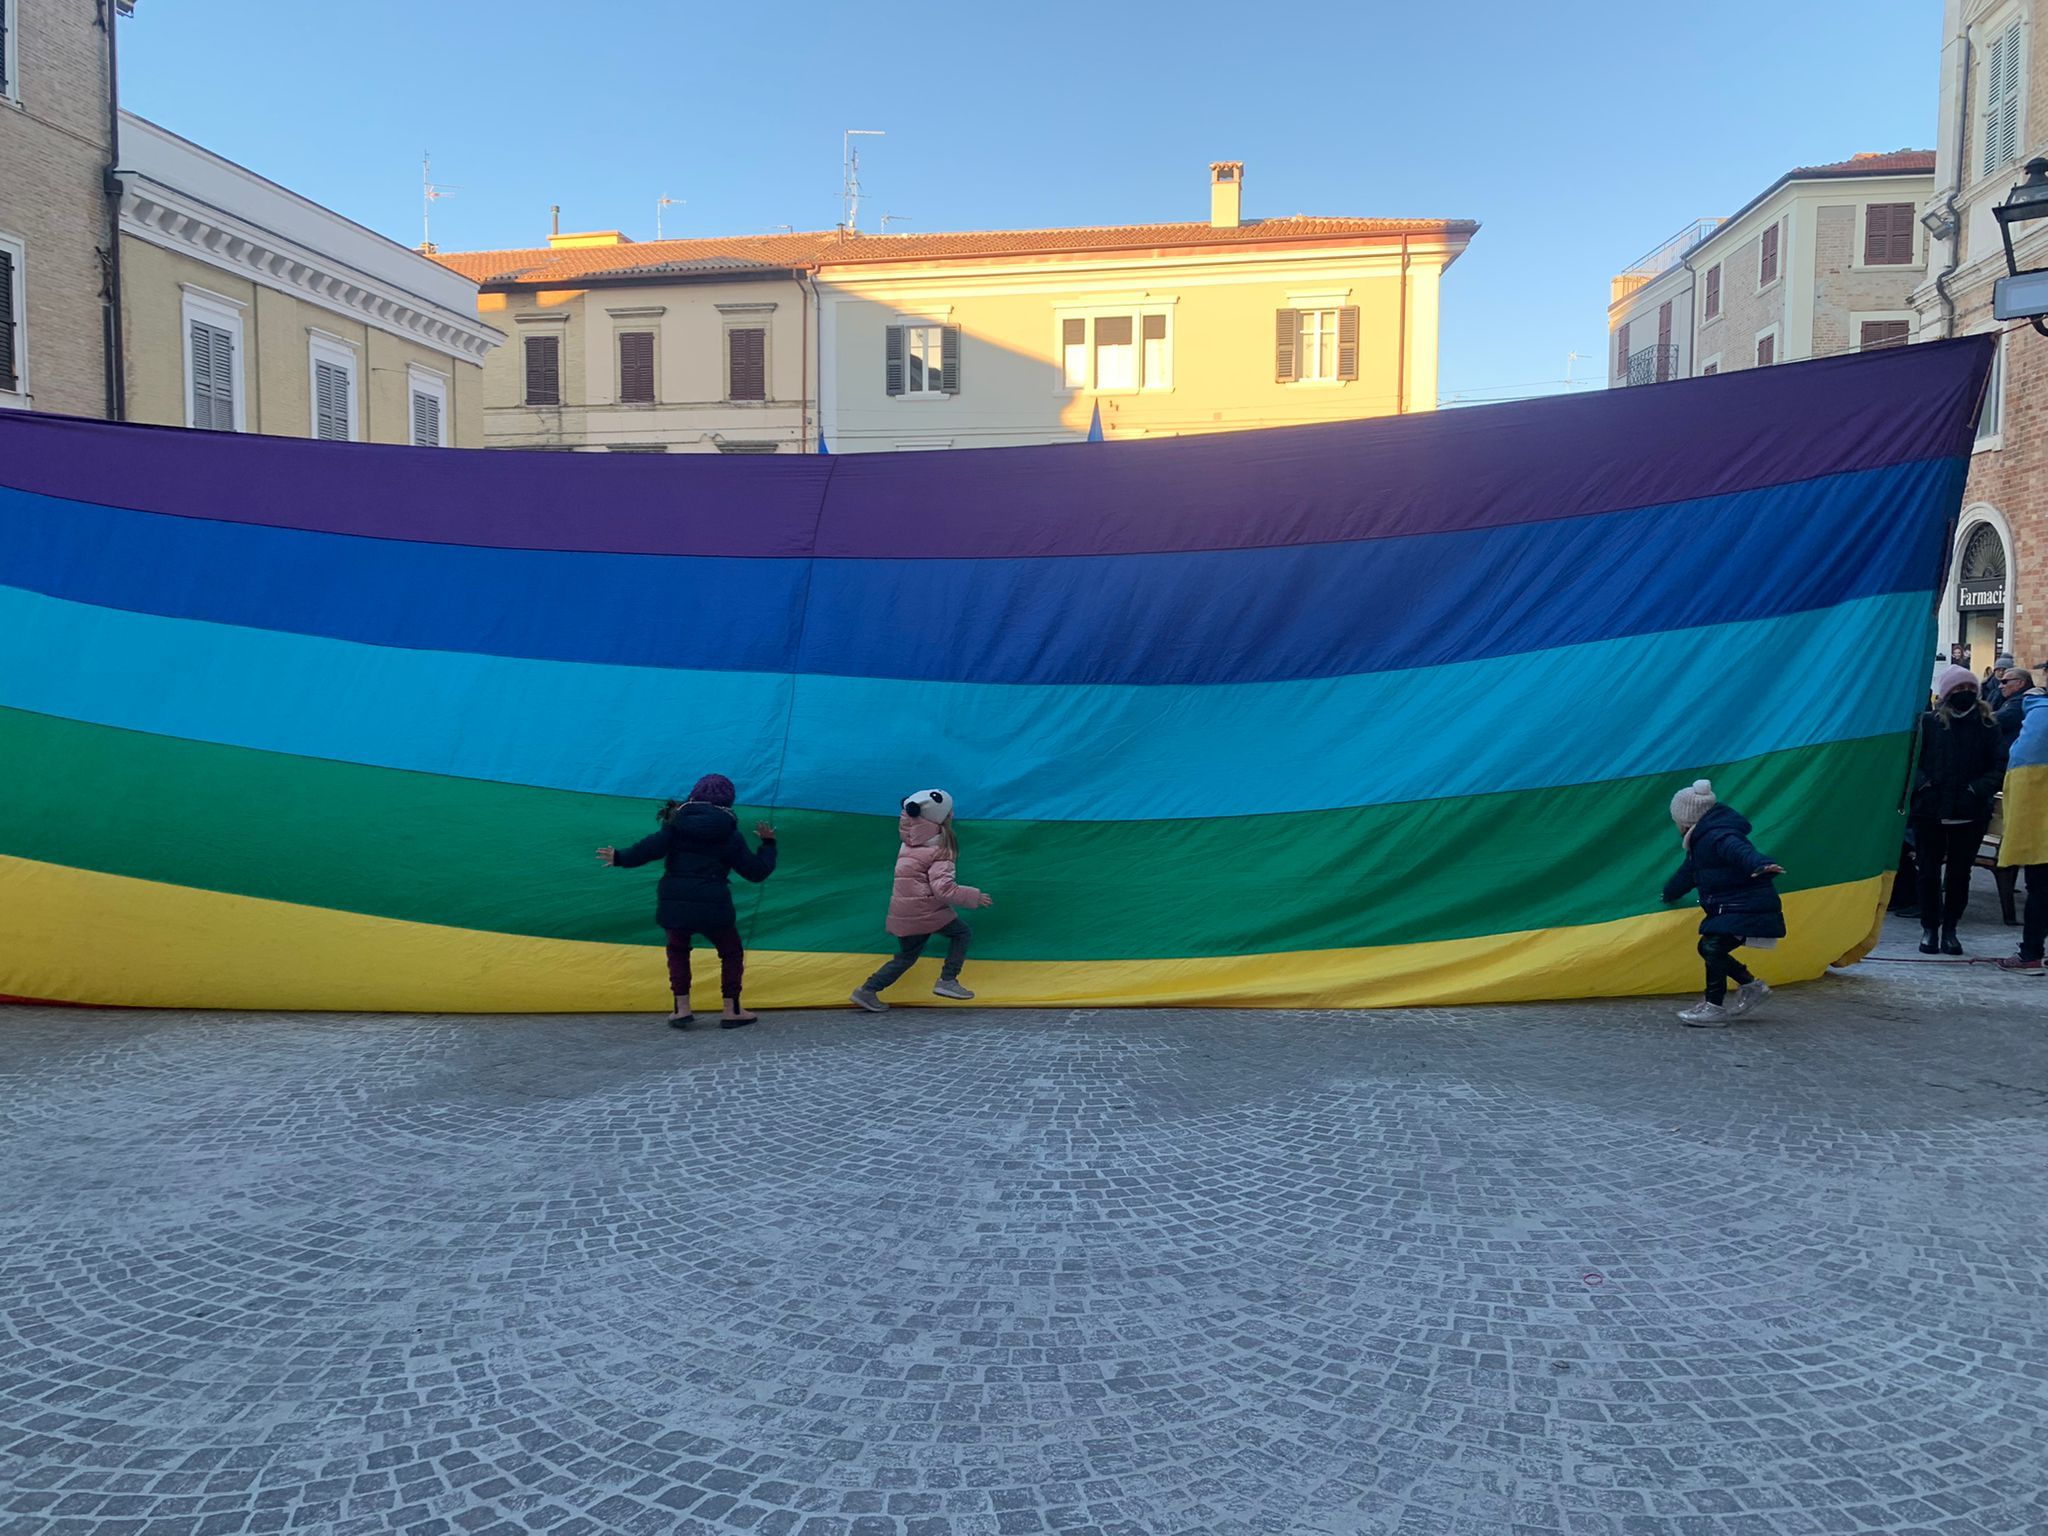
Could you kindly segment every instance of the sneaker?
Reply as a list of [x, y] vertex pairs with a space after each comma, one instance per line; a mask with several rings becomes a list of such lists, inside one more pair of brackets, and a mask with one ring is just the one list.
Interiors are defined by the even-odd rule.
[[1730, 1000], [1728, 1011], [1733, 1016], [1741, 1016], [1749, 1014], [1768, 1000], [1772, 994], [1772, 990], [1761, 978], [1740, 985]]
[[976, 994], [966, 988], [957, 980], [950, 978], [941, 978], [933, 989], [934, 995], [955, 1000], [972, 1000]]
[[879, 997], [874, 991], [866, 987], [860, 987], [852, 993], [850, 999], [856, 1006], [866, 1011], [876, 1013], [887, 1011], [890, 1005]]
[[2038, 976], [2048, 974], [2048, 964], [2041, 958], [2030, 958], [2023, 956], [2001, 957], [1996, 963], [2000, 969]]
[[1729, 1010], [1723, 1005], [1702, 1000], [1679, 1012], [1678, 1017], [1687, 1025], [1693, 1027], [1726, 1027], [1731, 1017]]

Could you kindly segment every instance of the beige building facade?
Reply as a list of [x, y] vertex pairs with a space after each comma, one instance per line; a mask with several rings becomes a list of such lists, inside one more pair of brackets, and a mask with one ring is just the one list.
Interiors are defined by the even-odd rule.
[[1205, 223], [952, 234], [866, 235], [842, 232], [633, 243], [615, 232], [554, 235], [546, 248], [443, 254], [437, 259], [480, 286], [480, 313], [516, 341], [485, 364], [485, 439], [494, 446], [619, 451], [862, 452], [1024, 444], [1078, 439], [1097, 427], [1109, 439], [1297, 424], [1435, 408], [1440, 281], [1478, 226], [1447, 219], [1244, 218], [1242, 165], [1221, 161], [1210, 168], [1210, 219]]
[[137, 116], [121, 118], [121, 224], [127, 413], [130, 420], [183, 427], [422, 446], [483, 446], [483, 360], [504, 338], [476, 315], [474, 286], [438, 264]]
[[1609, 384], [1637, 385], [1908, 343], [1919, 335], [1912, 295], [1926, 272], [1926, 237], [1918, 219], [1934, 186], [1934, 152], [1903, 150], [1792, 170], [1731, 217], [1697, 220], [1614, 279], [1609, 290]]
[[[2000, 351], [1985, 401], [1940, 613], [1939, 641], [1945, 647], [1960, 646], [1980, 676], [2003, 651], [2048, 683], [2048, 340], [2024, 323], [1999, 323], [1992, 314], [1992, 286], [2008, 269], [1992, 208], [2007, 198], [2029, 159], [2048, 155], [2048, 4], [2041, 0], [1946, 0], [1940, 65], [1938, 161], [1927, 221], [1932, 230], [1929, 268], [1914, 298], [1922, 336], [1999, 333]], [[2048, 268], [2048, 229], [2038, 222], [2020, 228], [2014, 253], [2022, 270]]]
[[0, 0], [0, 407], [99, 417], [110, 415], [120, 396], [109, 374], [113, 213], [103, 182], [112, 158], [112, 8], [69, 0]]

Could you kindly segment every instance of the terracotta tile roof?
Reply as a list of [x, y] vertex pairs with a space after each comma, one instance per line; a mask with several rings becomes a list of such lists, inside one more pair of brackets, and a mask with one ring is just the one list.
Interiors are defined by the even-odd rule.
[[1442, 236], [1462, 243], [1479, 227], [1467, 220], [1298, 216], [1247, 221], [1234, 228], [1216, 228], [1202, 222], [1039, 230], [842, 236], [835, 231], [635, 242], [616, 245], [439, 253], [434, 260], [484, 286], [522, 286], [605, 278], [843, 265], [940, 258], [967, 259], [1112, 251], [1142, 251], [1287, 241], [1339, 243], [1411, 235]]
[[1789, 172], [1786, 179], [1810, 179], [1892, 174], [1930, 173], [1935, 169], [1935, 151], [1903, 149], [1891, 152], [1858, 154], [1847, 160], [1821, 165], [1798, 167]]

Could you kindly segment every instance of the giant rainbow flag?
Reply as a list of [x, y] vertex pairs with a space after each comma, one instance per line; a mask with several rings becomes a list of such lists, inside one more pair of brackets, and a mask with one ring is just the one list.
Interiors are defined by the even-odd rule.
[[1773, 979], [1811, 978], [1868, 937], [1896, 856], [1911, 726], [1926, 692], [1934, 606], [1991, 351], [1981, 338], [1578, 398], [1358, 423], [1157, 441], [907, 455], [658, 458], [419, 450], [118, 426], [0, 413], [0, 994], [81, 1002], [226, 1008], [511, 1011], [665, 1007], [651, 873], [602, 870], [590, 850], [649, 831], [656, 802], [717, 769], [782, 828], [783, 867], [764, 888], [739, 887], [754, 1003], [838, 1005], [889, 945], [882, 933], [900, 796], [938, 784], [962, 806], [962, 878], [991, 889], [969, 977], [992, 1003], [1367, 1006], [1687, 991], [1697, 984], [1693, 912], [1659, 910], [1659, 888], [1680, 854], [1665, 806], [1675, 786], [1708, 774], [1785, 866], [1791, 939], [1764, 962]]

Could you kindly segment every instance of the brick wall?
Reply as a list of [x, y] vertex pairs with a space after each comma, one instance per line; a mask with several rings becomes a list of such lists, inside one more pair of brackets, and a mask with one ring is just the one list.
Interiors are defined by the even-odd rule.
[[110, 218], [101, 177], [108, 158], [108, 82], [104, 35], [95, 24], [91, 0], [18, 0], [15, 84], [21, 106], [0, 105], [0, 231], [24, 244], [25, 332], [28, 399], [20, 402], [39, 410], [90, 416], [105, 416], [102, 274], [96, 251], [108, 243]]
[[[1792, 254], [1781, 222], [1779, 279], [1761, 293], [1757, 291], [1761, 238], [1760, 234], [1714, 256], [1722, 265], [1720, 318], [1702, 323], [1697, 345], [1700, 362], [1719, 356], [1721, 372], [1731, 372], [1755, 366], [1756, 332], [1783, 321]], [[1776, 360], [1783, 362], [1788, 356], [1789, 339], [1780, 333]], [[1697, 258], [1703, 290], [1705, 268], [1713, 263]]]
[[[1974, 456], [1965, 495], [1966, 504], [1987, 503], [2005, 515], [2015, 543], [2008, 572], [2015, 612], [2007, 641], [2021, 663], [2035, 669], [2048, 662], [2048, 340], [2024, 325], [2010, 330], [2006, 341], [2002, 446]], [[1988, 292], [1986, 305], [1963, 315], [1960, 330], [1989, 329]], [[1979, 670], [1990, 658], [1972, 657]], [[1944, 644], [1957, 637], [1944, 634]]]

